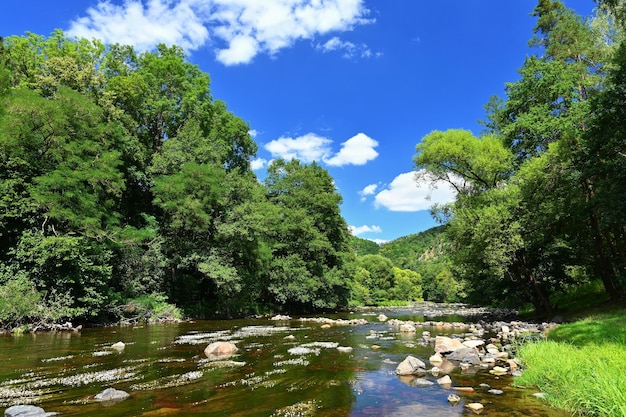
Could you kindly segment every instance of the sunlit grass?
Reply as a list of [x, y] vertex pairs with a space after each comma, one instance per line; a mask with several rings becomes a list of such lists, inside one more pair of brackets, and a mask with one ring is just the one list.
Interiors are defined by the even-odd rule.
[[549, 340], [525, 345], [520, 348], [519, 353], [525, 368], [523, 375], [516, 379], [516, 384], [536, 387], [547, 395], [547, 401], [553, 406], [570, 411], [575, 415], [619, 417], [626, 416], [626, 338], [626, 309], [619, 308], [569, 324], [563, 325], [550, 332]]

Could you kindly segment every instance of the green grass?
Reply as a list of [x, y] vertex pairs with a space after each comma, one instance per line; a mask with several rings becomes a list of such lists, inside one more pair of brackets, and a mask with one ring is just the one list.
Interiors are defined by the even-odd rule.
[[523, 375], [515, 380], [517, 385], [534, 386], [547, 394], [547, 400], [551, 405], [568, 411], [575, 415], [588, 416], [619, 417], [626, 416], [626, 340], [626, 309], [622, 307], [613, 307], [602, 312], [597, 312], [573, 323], [562, 325], [551, 331], [547, 340], [523, 345], [519, 351], [519, 358], [523, 361], [525, 369]]

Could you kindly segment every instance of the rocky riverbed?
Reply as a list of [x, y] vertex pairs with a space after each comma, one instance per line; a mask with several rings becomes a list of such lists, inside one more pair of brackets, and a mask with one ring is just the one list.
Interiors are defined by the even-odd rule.
[[[510, 312], [505, 314], [464, 306], [440, 306], [430, 304], [411, 308], [359, 310], [349, 314], [293, 318], [286, 315], [231, 321], [193, 322], [162, 325], [84, 329], [76, 331], [0, 338], [4, 355], [12, 359], [0, 373], [0, 404], [5, 407], [30, 404], [40, 408], [44, 414], [98, 415], [104, 405], [108, 416], [138, 415], [147, 416], [164, 414], [189, 415], [216, 412], [236, 414], [248, 409], [246, 404], [254, 404], [254, 415], [288, 415], [295, 410], [313, 416], [349, 415], [354, 416], [387, 415], [399, 417], [418, 414], [424, 416], [459, 415], [461, 407], [473, 412], [488, 411], [490, 416], [505, 416], [512, 405], [530, 415], [543, 407], [539, 401], [531, 399], [533, 393], [512, 388], [513, 376], [522, 370], [513, 350], [518, 340], [541, 337], [555, 323], [529, 323], [511, 319]], [[274, 398], [271, 403], [263, 402], [266, 397]], [[435, 314], [439, 308], [449, 314]]]

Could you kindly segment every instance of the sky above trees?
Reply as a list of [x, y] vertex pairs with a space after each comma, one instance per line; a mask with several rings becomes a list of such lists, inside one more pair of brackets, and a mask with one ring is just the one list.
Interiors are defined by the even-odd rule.
[[[412, 159], [416, 144], [431, 131], [461, 128], [479, 134], [482, 128], [476, 121], [485, 117], [483, 106], [493, 94], [502, 94], [505, 82], [515, 81], [525, 56], [533, 52], [528, 46], [535, 20], [530, 15], [535, 4], [533, 0], [508, 2], [494, 0], [442, 2], [338, 0], [292, 0], [270, 1], [242, 0], [54, 1], [35, 0], [15, 2], [0, 13], [1, 36], [20, 35], [27, 31], [48, 36], [57, 27], [76, 37], [99, 38], [105, 42], [134, 45], [138, 51], [151, 49], [159, 43], [182, 45], [192, 62], [211, 75], [213, 97], [226, 102], [230, 110], [247, 122], [260, 149], [252, 167], [262, 180], [269, 160], [295, 157], [306, 164], [315, 161], [328, 170], [344, 200], [341, 212], [356, 235], [373, 240], [389, 240], [426, 229], [435, 224], [426, 210], [432, 203], [451, 201], [453, 194], [445, 185], [433, 190], [428, 183], [415, 184]], [[595, 5], [591, 0], [564, 1], [580, 15], [589, 15]]]

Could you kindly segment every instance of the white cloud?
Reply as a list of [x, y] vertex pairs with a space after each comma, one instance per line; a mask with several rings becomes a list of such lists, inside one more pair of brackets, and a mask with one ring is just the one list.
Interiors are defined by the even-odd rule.
[[252, 129], [248, 131], [248, 135], [249, 134], [251, 138], [256, 138], [258, 135], [258, 131], [254, 129]]
[[374, 194], [379, 185], [376, 184], [371, 184], [367, 186], [362, 190], [358, 193], [363, 196], [370, 195]]
[[340, 151], [330, 158], [326, 158], [324, 162], [331, 166], [358, 165], [363, 165], [377, 157], [378, 155], [374, 148], [378, 146], [378, 142], [362, 133], [358, 133], [358, 134], [344, 142]]
[[250, 164], [252, 170], [258, 170], [263, 168], [268, 165], [268, 161], [262, 158], [257, 158], [259, 159], [252, 160]]
[[371, 184], [367, 186], [362, 190], [357, 193], [361, 196], [361, 200], [362, 202], [366, 200], [366, 196], [371, 195], [375, 193], [378, 186], [377, 184]]
[[[369, 12], [362, 0], [156, 0], [126, 0], [123, 5], [113, 5], [110, 0], [99, 0], [96, 6], [87, 9], [86, 15], [71, 22], [68, 34], [74, 36], [100, 39], [107, 43], [119, 43], [133, 45], [139, 50], [150, 50], [159, 43], [180, 45], [188, 51], [195, 50], [205, 45], [210, 39], [218, 60], [226, 65], [249, 63], [257, 55], [263, 53], [272, 55], [302, 39], [311, 39], [331, 33], [348, 31], [359, 25], [373, 23], [373, 19], [367, 19]], [[367, 50], [366, 45], [356, 48]]]
[[308, 133], [295, 138], [287, 137], [281, 137], [266, 144], [264, 148], [270, 152], [274, 158], [282, 158], [289, 160], [295, 158], [304, 163], [309, 163], [314, 161], [323, 162], [330, 166], [363, 165], [369, 161], [374, 159], [379, 155], [374, 149], [379, 143], [362, 133], [357, 134], [343, 143], [339, 152], [333, 155], [331, 148], [332, 140], [314, 133]]
[[86, 9], [87, 16], [78, 18], [71, 23], [67, 33], [71, 36], [100, 39], [106, 43], [116, 43], [132, 45], [139, 50], [150, 50], [160, 43], [171, 45], [176, 44], [187, 50], [195, 50], [205, 44], [209, 38], [209, 32], [202, 18], [197, 12], [190, 1], [180, 1], [173, 3], [167, 0], [148, 0], [145, 4], [139, 0], [128, 0], [122, 5], [114, 5], [109, 1], [105, 0], [99, 2], [96, 6]]
[[364, 233], [370, 233], [368, 232], [377, 233], [381, 233], [382, 231], [381, 227], [376, 225], [368, 226], [369, 225], [365, 225], [361, 226], [349, 226], [352, 235], [357, 236]]
[[283, 158], [287, 160], [297, 159], [304, 163], [308, 163], [322, 160], [331, 153], [329, 146], [332, 142], [332, 140], [319, 136], [313, 133], [309, 133], [296, 138], [285, 137], [281, 137], [266, 144], [265, 149], [269, 151], [274, 158]]
[[338, 51], [342, 53], [343, 58], [355, 58], [353, 57], [368, 58], [375, 56], [377, 57], [383, 54], [378, 53], [374, 54], [366, 44], [357, 45], [348, 41], [343, 41], [338, 37], [336, 36], [322, 44], [318, 43], [315, 48], [325, 53]]
[[456, 193], [448, 183], [443, 181], [435, 182], [426, 176], [416, 183], [416, 172], [408, 172], [397, 176], [386, 189], [378, 193], [375, 198], [375, 203], [377, 207], [384, 207], [391, 211], [409, 212], [426, 210], [436, 203], [441, 204], [449, 203], [454, 201], [456, 197]]

